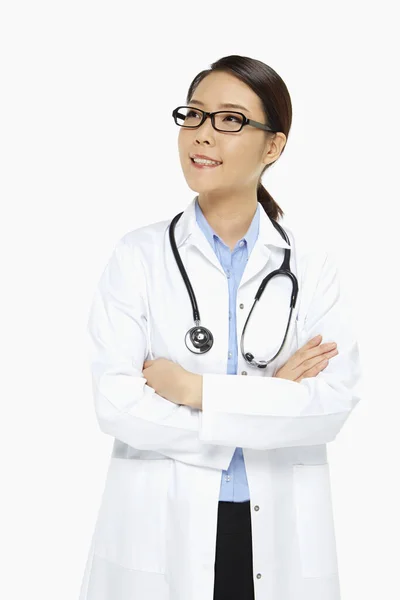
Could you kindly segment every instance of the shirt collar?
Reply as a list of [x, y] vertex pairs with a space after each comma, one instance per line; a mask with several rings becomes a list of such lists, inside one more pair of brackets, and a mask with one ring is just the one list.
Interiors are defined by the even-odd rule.
[[[196, 229], [201, 230], [214, 248], [214, 231], [209, 224], [198, 205], [199, 212], [196, 208], [198, 196], [196, 195], [183, 212], [175, 228], [175, 237], [177, 248], [186, 243], [190, 243], [190, 238]], [[248, 231], [244, 237], [246, 240], [250, 250], [250, 244], [254, 244], [258, 236], [262, 244], [267, 245], [271, 245], [290, 249], [290, 245], [282, 238], [281, 234], [277, 231], [268, 215], [260, 205], [258, 207]], [[201, 221], [202, 217], [206, 223]]]
[[[195, 208], [196, 220], [201, 229], [215, 252], [216, 248], [215, 243], [217, 238], [223, 242], [223, 241], [214, 230], [206, 219], [198, 201], [198, 195], [195, 199]], [[257, 209], [247, 232], [243, 237], [242, 240], [246, 241], [249, 255], [256, 241], [259, 231], [260, 204], [258, 203]]]

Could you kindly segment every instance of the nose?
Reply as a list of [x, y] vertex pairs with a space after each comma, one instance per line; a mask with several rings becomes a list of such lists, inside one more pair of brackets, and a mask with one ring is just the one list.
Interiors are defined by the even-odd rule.
[[213, 128], [210, 115], [207, 115], [205, 120], [200, 127], [199, 127], [195, 130], [196, 132], [196, 140], [205, 139], [209, 138], [209, 137], [214, 135], [214, 128]]

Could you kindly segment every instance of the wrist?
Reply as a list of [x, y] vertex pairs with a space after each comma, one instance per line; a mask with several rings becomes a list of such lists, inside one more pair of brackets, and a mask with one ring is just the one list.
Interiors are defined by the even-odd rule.
[[186, 404], [192, 408], [198, 409], [202, 410], [202, 394], [203, 378], [201, 374], [191, 373], [193, 372], [188, 372], [186, 387]]

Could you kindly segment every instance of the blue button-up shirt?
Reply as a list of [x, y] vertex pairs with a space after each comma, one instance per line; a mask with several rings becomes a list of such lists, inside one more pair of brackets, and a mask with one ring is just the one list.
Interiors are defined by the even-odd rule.
[[[195, 208], [197, 222], [214, 251], [226, 273], [229, 291], [229, 341], [227, 361], [227, 374], [237, 374], [238, 354], [236, 327], [236, 304], [237, 290], [248, 259], [258, 236], [259, 230], [259, 212], [261, 208], [259, 203], [250, 227], [244, 237], [238, 241], [232, 251], [214, 231], [206, 219], [196, 197]], [[222, 471], [220, 501], [243, 502], [250, 499], [248, 484], [242, 448], [238, 447], [235, 450], [228, 471]]]

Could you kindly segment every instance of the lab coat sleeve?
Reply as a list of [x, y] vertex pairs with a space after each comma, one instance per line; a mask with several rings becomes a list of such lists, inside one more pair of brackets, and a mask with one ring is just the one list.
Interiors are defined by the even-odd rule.
[[147, 316], [145, 299], [145, 276], [139, 254], [121, 238], [116, 245], [98, 283], [90, 308], [87, 329], [89, 334], [93, 391], [96, 417], [101, 430], [136, 449], [143, 450], [152, 450], [171, 458], [193, 465], [227, 470], [235, 449], [229, 446], [217, 446], [199, 439], [199, 410], [183, 405], [178, 405], [157, 394], [147, 383], [142, 371], [147, 354]]
[[299, 348], [318, 334], [322, 335], [322, 343], [333, 341], [337, 343], [338, 354], [331, 358], [327, 367], [316, 376], [304, 378], [299, 382], [272, 377], [208, 374], [203, 374], [203, 391], [200, 436], [202, 441], [225, 445], [231, 445], [256, 449], [271, 449], [285, 447], [323, 444], [333, 440], [360, 399], [361, 372], [358, 343], [355, 338], [349, 312], [341, 296], [338, 269], [330, 254], [325, 252], [322, 256], [319, 273], [300, 334]]

